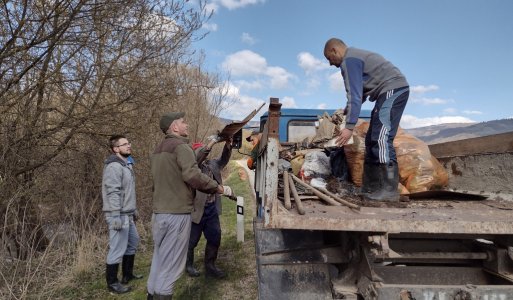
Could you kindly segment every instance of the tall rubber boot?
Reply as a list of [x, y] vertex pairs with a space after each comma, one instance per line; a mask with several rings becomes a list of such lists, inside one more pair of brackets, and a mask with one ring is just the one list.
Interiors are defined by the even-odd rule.
[[382, 188], [374, 192], [369, 194], [365, 194], [364, 197], [366, 200], [377, 201], [399, 201], [400, 196], [398, 190], [399, 177], [398, 166], [397, 164], [388, 165], [384, 164], [379, 165], [380, 171], [379, 173], [383, 184]]
[[211, 277], [219, 279], [225, 278], [226, 274], [215, 266], [215, 262], [217, 258], [218, 252], [218, 247], [207, 243], [205, 250], [205, 274], [207, 277]]
[[194, 249], [188, 249], [187, 255], [186, 266], [186, 270], [189, 276], [192, 277], [196, 277], [200, 276], [200, 272], [194, 267]]
[[362, 182], [361, 195], [369, 194], [381, 189], [383, 183], [382, 182], [380, 174], [381, 171], [378, 164], [364, 163]]
[[119, 267], [119, 264], [106, 264], [106, 278], [108, 289], [113, 292], [119, 294], [125, 293], [130, 291], [131, 289], [132, 288], [122, 285], [118, 280], [117, 275]]
[[134, 275], [133, 272], [134, 263], [135, 259], [135, 255], [125, 255], [123, 256], [122, 265], [122, 274], [123, 274], [121, 282], [123, 284], [127, 284], [130, 280], [143, 278], [143, 276], [141, 275]]

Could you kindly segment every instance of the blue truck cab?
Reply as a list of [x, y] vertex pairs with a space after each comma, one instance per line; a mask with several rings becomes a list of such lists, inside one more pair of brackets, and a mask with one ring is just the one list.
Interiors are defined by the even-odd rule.
[[[282, 108], [279, 123], [279, 139], [280, 143], [293, 142], [299, 142], [310, 136], [314, 136], [319, 122], [319, 116], [322, 116], [325, 112], [332, 116], [336, 109], [306, 109], [286, 108]], [[360, 118], [369, 121], [371, 116], [371, 110], [361, 110], [360, 114]], [[268, 118], [268, 112], [265, 112], [260, 118], [260, 131], [261, 133]]]

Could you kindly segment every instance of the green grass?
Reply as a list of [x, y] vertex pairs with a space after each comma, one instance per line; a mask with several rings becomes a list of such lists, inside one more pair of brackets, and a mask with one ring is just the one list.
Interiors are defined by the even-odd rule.
[[[249, 181], [240, 179], [239, 173], [244, 170], [234, 161], [232, 160], [224, 172], [227, 176], [223, 184], [231, 186], [237, 196], [245, 197], [245, 241], [241, 243], [237, 242], [236, 233], [236, 203], [222, 196], [223, 212], [221, 216], [222, 239], [217, 262], [218, 267], [227, 273], [227, 278], [220, 280], [205, 278], [203, 263], [205, 240], [203, 236], [195, 251], [195, 266], [201, 271], [201, 277], [191, 278], [185, 272], [175, 286], [173, 299], [221, 299], [225, 300], [236, 299], [257, 299], [257, 280], [255, 254], [254, 237], [252, 226], [252, 221], [255, 214], [255, 205]], [[121, 295], [115, 295], [107, 290], [105, 280], [104, 265], [98, 264], [95, 269], [83, 273], [72, 278], [70, 285], [60, 289], [52, 299], [146, 299], [146, 283], [150, 267], [153, 248], [151, 236], [144, 235], [140, 231], [150, 232], [149, 230], [139, 230], [141, 237], [141, 244], [137, 253], [134, 273], [144, 275], [144, 279], [131, 281], [132, 292]], [[146, 229], [150, 224], [138, 224]]]

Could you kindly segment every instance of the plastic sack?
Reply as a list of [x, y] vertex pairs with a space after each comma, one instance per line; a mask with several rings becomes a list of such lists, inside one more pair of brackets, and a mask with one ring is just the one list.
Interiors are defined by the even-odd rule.
[[343, 146], [348, 166], [351, 179], [356, 186], [360, 187], [362, 184], [363, 173], [363, 169], [365, 153], [365, 136], [369, 126], [369, 122], [364, 122], [359, 120], [356, 125], [353, 131], [353, 144]]
[[307, 181], [312, 178], [327, 178], [331, 175], [330, 160], [326, 153], [322, 151], [312, 151], [305, 154], [305, 159], [303, 164], [301, 168], [300, 174], [304, 176]]
[[[431, 155], [427, 144], [399, 128], [398, 132], [394, 140], [394, 147], [398, 161], [400, 182], [408, 191], [401, 189], [402, 194], [445, 188], [448, 183], [448, 174], [436, 158]], [[365, 136], [369, 127], [369, 122], [359, 121], [356, 126], [353, 132], [354, 144], [344, 146], [344, 149], [349, 167], [351, 178], [353, 182], [357, 187], [362, 185], [364, 159], [365, 155]]]
[[437, 160], [431, 154], [428, 146], [424, 142], [413, 136], [402, 132], [399, 132], [394, 141], [399, 168], [400, 181], [410, 193], [426, 191], [433, 189], [439, 189], [448, 185], [448, 176], [445, 170]]

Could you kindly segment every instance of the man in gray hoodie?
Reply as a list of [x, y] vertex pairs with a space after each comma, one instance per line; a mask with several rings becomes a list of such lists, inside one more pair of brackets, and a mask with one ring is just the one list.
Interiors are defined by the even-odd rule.
[[370, 125], [365, 138], [365, 153], [362, 192], [363, 199], [374, 201], [399, 201], [398, 185], [399, 181], [399, 170], [393, 142], [398, 130], [400, 121], [409, 96], [409, 85], [405, 77], [399, 69], [379, 54], [368, 51], [347, 46], [341, 39], [331, 38], [326, 43], [324, 49], [324, 55], [331, 65], [340, 68], [345, 85], [347, 101], [344, 113], [347, 117], [345, 127], [339, 133], [336, 141], [338, 146], [343, 147], [352, 136], [361, 110], [362, 103], [368, 100], [375, 103], [371, 116]]
[[[139, 236], [135, 224], [137, 214], [136, 207], [135, 176], [132, 167], [133, 163], [127, 160], [131, 154], [131, 144], [124, 135], [113, 135], [109, 141], [112, 154], [106, 159], [103, 172], [102, 187], [103, 209], [109, 229], [109, 250], [106, 261], [106, 278], [108, 289], [115, 293], [121, 294], [130, 291], [130, 287], [123, 285], [134, 279], [139, 279], [143, 276], [133, 274], [134, 259], [137, 247], [139, 243]], [[120, 284], [117, 276], [119, 265], [122, 261], [122, 280]]]

